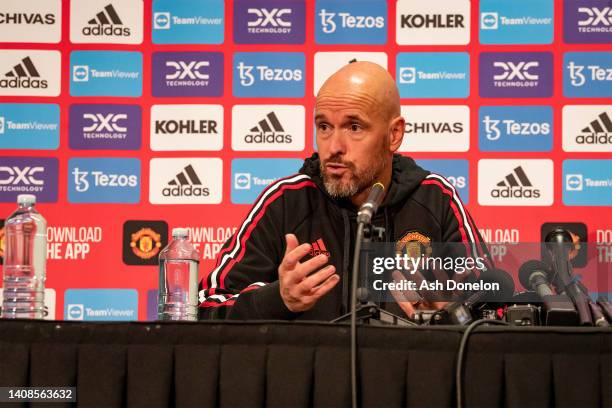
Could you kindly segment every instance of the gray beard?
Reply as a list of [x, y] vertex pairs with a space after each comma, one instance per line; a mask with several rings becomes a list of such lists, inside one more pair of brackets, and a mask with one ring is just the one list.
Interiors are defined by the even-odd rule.
[[342, 183], [334, 177], [327, 174], [322, 162], [320, 166], [320, 171], [322, 175], [324, 186], [327, 192], [332, 198], [339, 199], [350, 198], [372, 186], [377, 180], [384, 167], [384, 159], [382, 159], [376, 163], [378, 165], [369, 167], [362, 174], [354, 174], [348, 183]]

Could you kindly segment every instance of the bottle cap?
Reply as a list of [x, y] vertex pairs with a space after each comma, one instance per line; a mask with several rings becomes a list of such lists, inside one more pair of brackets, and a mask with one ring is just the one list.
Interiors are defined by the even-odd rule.
[[31, 205], [36, 203], [36, 196], [31, 194], [19, 194], [17, 197], [17, 203], [20, 205]]
[[175, 238], [186, 238], [188, 235], [188, 229], [186, 228], [173, 228], [172, 231], [172, 237]]

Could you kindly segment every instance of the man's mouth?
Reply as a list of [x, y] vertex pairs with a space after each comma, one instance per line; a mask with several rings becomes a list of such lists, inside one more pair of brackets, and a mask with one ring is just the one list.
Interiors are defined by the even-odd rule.
[[327, 163], [325, 167], [328, 174], [329, 174], [337, 176], [341, 176], [342, 175], [349, 170], [348, 166], [343, 164], [337, 163]]

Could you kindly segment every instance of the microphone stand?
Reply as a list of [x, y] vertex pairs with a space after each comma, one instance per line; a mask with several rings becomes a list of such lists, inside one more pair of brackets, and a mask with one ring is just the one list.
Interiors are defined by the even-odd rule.
[[[356, 328], [358, 319], [363, 323], [375, 325], [388, 324], [406, 326], [416, 326], [417, 324], [388, 312], [383, 310], [375, 302], [368, 301], [367, 278], [367, 274], [365, 270], [361, 280], [359, 278], [362, 255], [365, 251], [365, 266], [369, 265], [369, 253], [371, 249], [362, 249], [363, 244], [372, 243], [372, 232], [375, 230], [380, 238], [384, 232], [384, 228], [373, 228], [371, 223], [358, 222], [353, 262], [352, 267], [350, 312], [336, 319], [332, 320], [332, 323], [344, 322], [350, 318], [350, 328], [351, 348], [350, 352], [351, 366], [351, 381], [352, 407], [357, 408], [358, 404], [357, 374], [358, 370], [357, 343], [357, 335]], [[356, 304], [359, 296], [359, 306]]]

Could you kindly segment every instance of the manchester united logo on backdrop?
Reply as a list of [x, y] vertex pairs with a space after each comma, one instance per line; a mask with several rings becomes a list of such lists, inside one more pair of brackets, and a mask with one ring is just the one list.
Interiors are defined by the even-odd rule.
[[129, 220], [124, 223], [123, 234], [123, 260], [125, 264], [132, 265], [156, 265], [158, 262], [158, 256], [161, 249], [167, 245], [168, 229], [168, 224], [164, 221], [151, 221]]
[[132, 252], [141, 259], [149, 259], [157, 255], [161, 248], [161, 235], [157, 233], [150, 228], [143, 228], [131, 235], [130, 247], [132, 248]]

